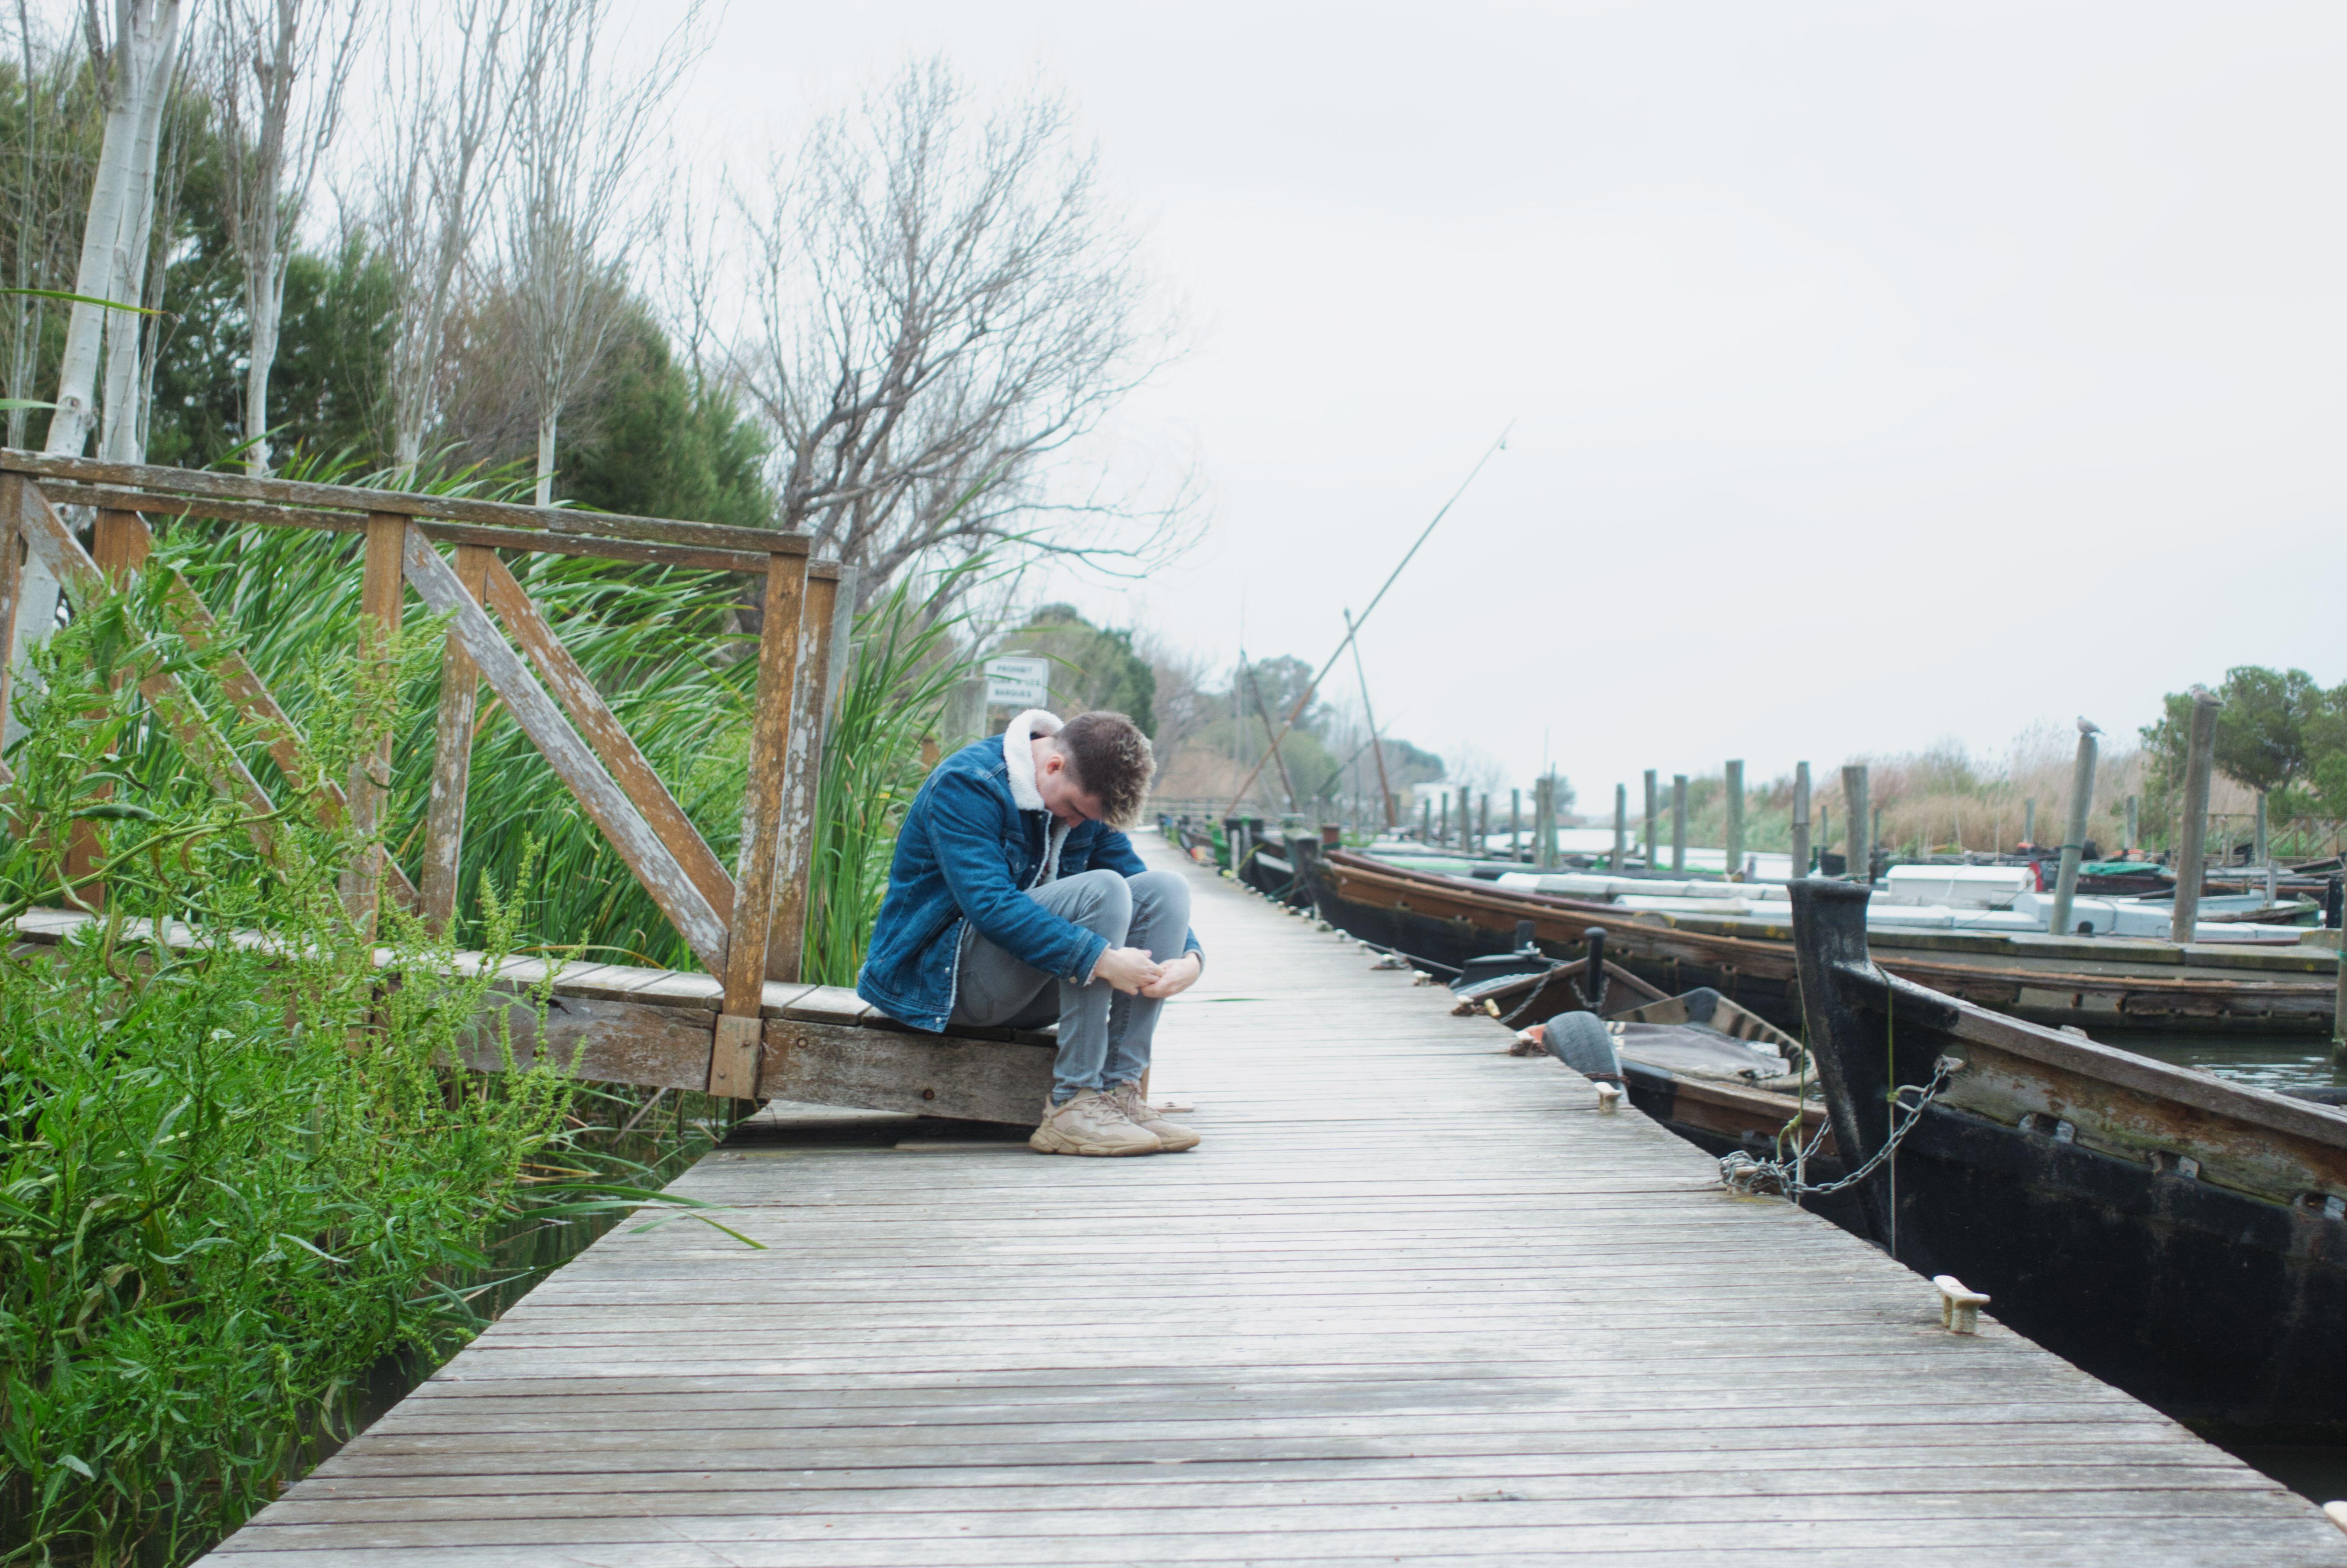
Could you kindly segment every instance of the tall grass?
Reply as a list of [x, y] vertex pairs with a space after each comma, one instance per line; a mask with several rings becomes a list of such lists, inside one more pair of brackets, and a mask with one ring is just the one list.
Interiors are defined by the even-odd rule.
[[[731, 865], [738, 847], [755, 661], [737, 655], [745, 640], [733, 623], [742, 579], [732, 574], [533, 553], [507, 563], [723, 864]], [[481, 876], [513, 886], [524, 842], [538, 845], [542, 869], [518, 914], [517, 938], [525, 948], [576, 947], [600, 959], [693, 968], [691, 951], [502, 706], [485, 689], [476, 723], [456, 931], [469, 944], [486, 918], [475, 895]], [[161, 548], [230, 630], [297, 725], [335, 701], [339, 666], [327, 651], [345, 645], [358, 620], [361, 541], [350, 535], [188, 522], [168, 530]], [[438, 694], [438, 663], [427, 658], [408, 670], [388, 808], [390, 853], [412, 872], [420, 860]], [[418, 484], [428, 491], [527, 500], [530, 478], [515, 469], [466, 469]], [[329, 462], [288, 476], [359, 484], [401, 476], [356, 474]], [[275, 785], [275, 772], [256, 761], [255, 771]]]
[[971, 672], [975, 663], [956, 641], [964, 617], [946, 608], [960, 598], [961, 579], [984, 563], [971, 562], [941, 576], [918, 595], [902, 581], [856, 618], [847, 669], [826, 738], [816, 809], [818, 834], [814, 856], [803, 974], [818, 984], [852, 985], [861, 966], [883, 896], [897, 832], [926, 774], [921, 743], [938, 733], [943, 708], [954, 685]]

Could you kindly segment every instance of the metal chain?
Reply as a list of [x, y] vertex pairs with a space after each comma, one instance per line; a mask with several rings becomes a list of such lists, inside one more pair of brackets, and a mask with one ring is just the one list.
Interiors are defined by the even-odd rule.
[[[1893, 1091], [1892, 1100], [1897, 1113], [1884, 1144], [1858, 1169], [1829, 1184], [1807, 1184], [1795, 1173], [1820, 1151], [1831, 1122], [1822, 1122], [1808, 1146], [1792, 1161], [1761, 1161], [1738, 1150], [1718, 1159], [1723, 1182], [1733, 1191], [1754, 1194], [1772, 1188], [1789, 1199], [1834, 1194], [1856, 1185], [1884, 1165], [1895, 1153], [1925, 1109], [1941, 1094], [1950, 1079], [1963, 1064], [1956, 1059], [1943, 1056], [1937, 1061], [1931, 1082], [1926, 1086], [1901, 1085]], [[1903, 1098], [1911, 1093], [1920, 1096], [1911, 1104]]]

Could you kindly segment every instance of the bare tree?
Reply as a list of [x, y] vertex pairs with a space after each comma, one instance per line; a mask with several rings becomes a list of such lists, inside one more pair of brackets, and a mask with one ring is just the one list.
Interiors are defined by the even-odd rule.
[[953, 558], [1000, 542], [1112, 567], [1140, 565], [1167, 542], [1188, 492], [1155, 509], [1138, 506], [1103, 483], [1069, 490], [1076, 447], [1168, 354], [1169, 330], [1153, 323], [1133, 241], [1102, 200], [1092, 156], [1076, 146], [1063, 104], [1040, 96], [982, 118], [942, 62], [908, 67], [880, 93], [817, 124], [795, 159], [771, 165], [765, 189], [739, 201], [754, 240], [756, 324], [737, 354], [742, 378], [777, 438], [782, 526], [813, 530], [820, 551], [863, 566], [872, 588], [925, 554]]
[[338, 126], [345, 86], [364, 32], [364, 0], [214, 0], [204, 48], [204, 84], [217, 113], [222, 217], [243, 272], [243, 297], [250, 333], [243, 422], [249, 471], [258, 476], [269, 470], [269, 383], [277, 349], [287, 267], [318, 165]]
[[689, 0], [683, 18], [638, 69], [616, 76], [610, 58], [611, 0], [526, 0], [521, 69], [515, 91], [514, 153], [503, 261], [505, 285], [515, 297], [538, 416], [536, 503], [551, 505], [558, 430], [562, 412], [593, 373], [626, 302], [623, 259], [658, 226], [659, 204], [642, 201], [631, 176], [665, 120], [672, 92], [704, 47], [702, 0]]
[[369, 228], [400, 287], [389, 374], [395, 461], [411, 470], [421, 461], [424, 439], [442, 399], [446, 329], [477, 233], [484, 222], [506, 148], [516, 0], [448, 0], [443, 7], [405, 7], [406, 21], [388, 49], [382, 96], [388, 142], [372, 172]]

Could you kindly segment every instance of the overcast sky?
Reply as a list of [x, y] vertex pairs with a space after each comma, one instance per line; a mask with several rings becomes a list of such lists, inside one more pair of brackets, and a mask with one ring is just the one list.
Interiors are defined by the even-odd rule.
[[733, 0], [687, 121], [709, 158], [737, 157], [913, 54], [940, 51], [983, 87], [1039, 78], [1065, 91], [1194, 324], [1191, 353], [1133, 410], [1135, 423], [1195, 444], [1213, 492], [1210, 529], [1179, 563], [1135, 588], [1082, 587], [1086, 608], [1227, 662], [1244, 632], [1250, 653], [1323, 659], [1419, 528], [1510, 419], [1515, 433], [1372, 620], [1363, 641], [1381, 720], [1426, 746], [1479, 745], [1528, 780], [1548, 750], [1590, 806], [1646, 766], [1697, 773], [1740, 755], [1757, 776], [1953, 738], [1994, 756], [2030, 723], [2085, 713], [2123, 734], [2154, 716], [2160, 693], [2244, 662], [2302, 665], [2328, 684], [2347, 678], [2341, 415], [2347, 412], [2347, 229], [2339, 162], [2347, 137], [2347, 5], [1502, 5], [1068, 4], [988, 0], [821, 6]]

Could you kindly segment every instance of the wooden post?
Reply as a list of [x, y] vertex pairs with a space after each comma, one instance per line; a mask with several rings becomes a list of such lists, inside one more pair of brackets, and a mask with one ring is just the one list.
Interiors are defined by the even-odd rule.
[[1423, 845], [1432, 845], [1432, 805], [1430, 797], [1420, 797], [1421, 815], [1419, 843]]
[[1449, 794], [1446, 790], [1437, 799], [1436, 837], [1435, 842], [1440, 845], [1447, 847], [1450, 840], [1448, 813]]
[[2216, 719], [2222, 702], [2213, 694], [2196, 685], [2192, 692], [2194, 704], [2189, 721], [2184, 799], [2175, 867], [2175, 903], [2171, 924], [2171, 940], [2180, 945], [2191, 941], [2196, 934], [2198, 905], [2203, 879], [2206, 834], [2212, 773]]
[[[91, 554], [110, 588], [118, 590], [125, 587], [131, 573], [143, 567], [151, 548], [151, 534], [137, 513], [100, 508], [95, 515]], [[97, 869], [99, 839], [96, 824], [86, 819], [75, 821], [69, 828], [66, 868], [68, 880], [77, 882]], [[105, 887], [101, 881], [82, 886], [73, 897], [78, 903], [93, 909], [104, 907]], [[111, 785], [100, 785], [97, 798], [111, 797]]]
[[1474, 855], [1472, 810], [1473, 803], [1471, 791], [1462, 784], [1459, 796], [1460, 813], [1459, 825], [1459, 846], [1462, 853], [1471, 856]]
[[1553, 835], [1550, 827], [1553, 811], [1553, 783], [1552, 775], [1545, 774], [1535, 779], [1533, 825], [1533, 855], [1535, 869], [1543, 872], [1553, 869], [1548, 856]]
[[1727, 876], [1731, 880], [1743, 880], [1745, 824], [1744, 764], [1741, 760], [1729, 760], [1725, 764], [1724, 788], [1726, 792], [1725, 856]]
[[774, 921], [769, 933], [765, 979], [791, 983], [801, 979], [817, 825], [816, 801], [822, 768], [825, 696], [827, 691], [835, 607], [841, 586], [836, 579], [811, 578], [807, 584], [781, 826]]
[[945, 733], [940, 737], [942, 753], [948, 755], [986, 735], [988, 682], [983, 675], [974, 675], [956, 683], [946, 704], [942, 722]]
[[1842, 774], [1848, 819], [1846, 875], [1862, 885], [1871, 885], [1871, 844], [1870, 838], [1869, 770], [1866, 764], [1844, 765]]
[[724, 990], [714, 1038], [708, 1091], [718, 1098], [752, 1098], [758, 1081], [761, 1016], [769, 938], [775, 909], [775, 882], [803, 619], [806, 598], [808, 557], [777, 552], [769, 556], [744, 804], [742, 846], [723, 968]]
[[2024, 845], [2034, 848], [2037, 845], [2036, 825], [2036, 801], [2034, 797], [2026, 797], [2024, 801], [2024, 828], [2023, 841]]
[[[2255, 793], [2253, 828], [2252, 864], [2262, 866], [2270, 864], [2268, 814], [2268, 795], [2266, 791], [2260, 789]], [[2229, 844], [2228, 857], [2229, 861]]]
[[[427, 928], [436, 935], [446, 930], [458, 903], [462, 843], [480, 671], [452, 629], [444, 649], [435, 742], [435, 761], [428, 801], [419, 912]], [[457, 545], [454, 570], [476, 603], [487, 603], [488, 564], [496, 553], [486, 546]]]
[[1511, 860], [1521, 860], [1522, 856], [1521, 810], [1522, 804], [1522, 792], [1520, 786], [1511, 789], [1510, 825], [1511, 840]]
[[[2333, 1040], [2335, 1047], [2347, 1047], [2347, 941], [2342, 943], [2336, 967], [2334, 994]], [[2334, 1050], [2334, 1058], [2341, 1053]]]
[[1479, 859], [1488, 855], [1488, 845], [1491, 834], [1491, 797], [1488, 791], [1480, 795], [1478, 819], [1478, 834], [1475, 853]]
[[1811, 785], [1809, 764], [1803, 761], [1797, 764], [1791, 811], [1791, 854], [1790, 878], [1798, 880], [1809, 876], [1810, 847]]
[[2123, 851], [2131, 854], [2137, 847], [2139, 841], [2139, 795], [2129, 794], [2125, 800], [2125, 817]]
[[2097, 756], [2097, 743], [2094, 732], [2081, 732], [2077, 746], [2066, 829], [2060, 854], [2054, 903], [2048, 929], [2054, 935], [2069, 935], [2085, 837], [2092, 803]]
[[383, 706], [384, 721], [371, 745], [355, 760], [346, 792], [352, 831], [362, 847], [356, 866], [343, 877], [346, 912], [367, 941], [374, 938], [386, 850], [379, 839], [391, 777], [395, 725], [388, 706], [395, 694], [386, 690], [397, 681], [396, 647], [405, 595], [404, 548], [408, 519], [400, 514], [372, 513], [366, 518], [361, 601], [361, 680], [376, 686], [375, 702]]
[[[27, 545], [24, 532], [24, 512], [33, 482], [18, 473], [0, 473], [0, 729], [13, 728], [12, 691], [13, 668], [10, 652], [15, 646], [15, 630], [22, 598], [24, 566]], [[10, 776], [5, 764], [0, 764], [0, 779]]]
[[1659, 799], [1657, 770], [1648, 769], [1644, 773], [1644, 820], [1643, 850], [1645, 872], [1650, 875], [1656, 869]]
[[1672, 841], [1672, 870], [1675, 875], [1683, 875], [1686, 869], [1687, 840], [1687, 776], [1673, 775], [1671, 794]]
[[1617, 877], [1624, 871], [1628, 830], [1625, 784], [1617, 784], [1614, 795], [1614, 842], [1611, 861], [1611, 870]]

